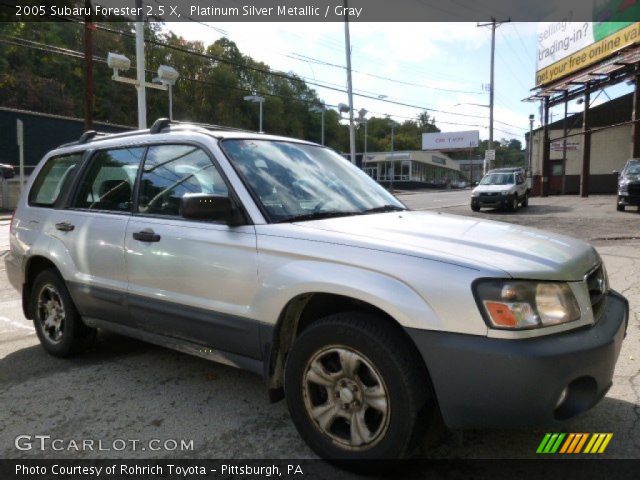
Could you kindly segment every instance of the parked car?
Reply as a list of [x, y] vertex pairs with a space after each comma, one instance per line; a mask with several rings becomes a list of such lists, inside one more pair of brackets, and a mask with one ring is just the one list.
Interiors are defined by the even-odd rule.
[[9, 179], [14, 178], [15, 174], [14, 167], [10, 165], [6, 164], [0, 164], [0, 178], [7, 179]]
[[590, 244], [556, 234], [460, 216], [410, 210], [360, 170], [329, 148], [294, 139], [158, 120], [150, 130], [104, 136], [88, 134], [45, 155], [30, 179], [10, 225], [10, 253], [4, 256], [9, 280], [22, 294], [24, 315], [33, 321], [42, 346], [52, 355], [65, 357], [81, 351], [93, 340], [97, 329], [105, 329], [248, 370], [262, 376], [272, 401], [285, 397], [291, 417], [303, 439], [322, 457], [347, 459], [400, 458], [411, 455], [427, 430], [435, 429], [441, 421], [450, 428], [537, 426], [566, 420], [594, 406], [608, 391], [627, 325], [628, 304], [624, 297], [610, 289], [602, 260]]
[[516, 169], [509, 168], [505, 169], [497, 169], [489, 171], [482, 179], [477, 187], [472, 190], [471, 203], [471, 209], [476, 212], [485, 207], [491, 208], [508, 209], [512, 211], [516, 211], [520, 205], [527, 208], [528, 204], [529, 192], [522, 169]]
[[619, 176], [618, 185], [617, 210], [620, 211], [624, 211], [626, 206], [636, 206], [640, 207], [640, 159], [630, 159], [625, 166]]

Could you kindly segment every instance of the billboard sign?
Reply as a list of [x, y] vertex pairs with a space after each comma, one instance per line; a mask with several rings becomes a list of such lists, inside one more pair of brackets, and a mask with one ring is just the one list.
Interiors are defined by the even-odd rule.
[[540, 86], [556, 81], [585, 67], [596, 64], [606, 59], [623, 48], [640, 42], [640, 22], [563, 22], [539, 22], [537, 31], [536, 86]]
[[451, 150], [475, 148], [479, 146], [479, 131], [475, 130], [473, 131], [449, 132], [425, 133], [422, 134], [422, 150]]

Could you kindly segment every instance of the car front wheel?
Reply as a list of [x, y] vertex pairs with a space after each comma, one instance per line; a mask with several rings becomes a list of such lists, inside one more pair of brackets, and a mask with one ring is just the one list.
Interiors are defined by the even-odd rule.
[[625, 211], [625, 206], [622, 202], [621, 204], [621, 199], [622, 198], [618, 197], [617, 207], [617, 211]]
[[518, 200], [517, 194], [514, 194], [511, 199], [510, 202], [510, 210], [514, 212], [518, 210], [519, 203]]
[[[300, 434], [310, 447], [323, 458], [352, 460], [405, 458], [413, 453], [428, 424], [427, 417], [432, 417], [435, 410], [428, 374], [421, 359], [397, 328], [379, 316], [358, 312], [350, 312], [328, 316], [306, 329], [295, 342], [287, 360], [285, 374], [285, 394], [292, 418]], [[438, 428], [434, 421], [432, 427]]]

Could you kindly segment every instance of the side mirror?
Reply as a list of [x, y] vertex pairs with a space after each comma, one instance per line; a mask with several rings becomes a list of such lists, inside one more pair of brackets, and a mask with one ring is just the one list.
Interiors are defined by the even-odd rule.
[[186, 219], [224, 221], [230, 225], [237, 225], [241, 223], [241, 216], [228, 196], [209, 194], [188, 194], [181, 197], [180, 212], [182, 217]]
[[15, 174], [15, 172], [13, 166], [4, 164], [0, 164], [0, 177], [4, 179], [10, 179], [14, 178]]

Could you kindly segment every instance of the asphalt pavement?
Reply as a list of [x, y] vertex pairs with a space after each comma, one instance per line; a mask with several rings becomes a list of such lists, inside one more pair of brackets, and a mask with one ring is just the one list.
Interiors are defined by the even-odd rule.
[[[23, 317], [19, 296], [8, 284], [1, 258], [8, 242], [8, 219], [0, 220], [0, 458], [314, 458], [313, 454], [299, 437], [291, 422], [284, 402], [268, 404], [261, 378], [254, 375], [208, 361], [111, 334], [101, 333], [95, 346], [88, 353], [64, 361], [47, 355], [39, 345], [32, 324]], [[532, 200], [530, 206], [515, 213], [488, 211], [473, 214], [468, 206], [469, 190], [462, 191], [398, 194], [412, 208], [427, 209], [515, 223], [567, 233], [592, 242], [604, 258], [612, 286], [630, 299], [632, 311], [629, 328], [610, 392], [594, 409], [566, 423], [561, 430], [567, 432], [613, 432], [613, 438], [603, 458], [640, 458], [640, 281], [640, 215], [636, 212], [616, 212], [612, 197], [553, 197]], [[520, 430], [483, 430], [447, 433], [440, 437], [438, 446], [425, 444], [422, 455], [428, 458], [533, 458], [545, 428]], [[45, 435], [66, 440], [100, 439], [104, 446], [113, 446], [116, 439], [140, 440], [139, 449], [89, 451], [19, 450], [14, 443], [19, 435]], [[192, 442], [193, 449], [153, 450], [148, 448], [150, 439]]]

